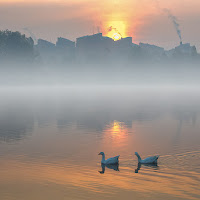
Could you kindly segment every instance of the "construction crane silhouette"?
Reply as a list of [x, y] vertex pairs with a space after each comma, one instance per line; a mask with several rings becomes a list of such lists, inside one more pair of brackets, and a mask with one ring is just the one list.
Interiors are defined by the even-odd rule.
[[24, 26], [23, 30], [30, 34], [31, 38], [33, 39], [35, 44], [37, 44], [38, 41], [36, 37], [29, 28], [25, 27]]

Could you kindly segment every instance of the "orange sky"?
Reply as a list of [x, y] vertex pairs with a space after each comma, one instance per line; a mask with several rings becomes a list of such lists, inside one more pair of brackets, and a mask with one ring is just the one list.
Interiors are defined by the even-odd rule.
[[28, 27], [37, 37], [55, 41], [57, 36], [66, 37], [73, 40], [80, 36], [94, 33], [101, 31], [105, 35], [111, 36], [114, 33], [108, 32], [109, 27], [111, 26], [121, 33], [123, 37], [128, 36], [132, 36], [135, 43], [142, 41], [152, 43], [169, 48], [177, 44], [179, 41], [173, 26], [168, 18], [162, 11], [163, 8], [169, 8], [179, 19], [183, 36], [183, 40], [190, 42], [193, 44], [199, 43], [200, 28], [199, 24], [200, 14], [200, 0], [140, 0], [89, 0], [46, 0], [40, 1], [42, 0], [0, 0], [0, 23], [1, 29], [21, 30], [25, 27]]

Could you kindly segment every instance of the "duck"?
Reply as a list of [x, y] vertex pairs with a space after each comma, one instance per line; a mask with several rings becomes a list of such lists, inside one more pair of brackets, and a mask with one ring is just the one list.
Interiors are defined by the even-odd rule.
[[136, 151], [135, 154], [138, 158], [138, 163], [143, 164], [156, 164], [159, 157], [160, 156], [154, 156], [146, 158], [142, 160], [140, 156]]
[[97, 155], [102, 155], [102, 159], [101, 163], [105, 165], [110, 165], [119, 163], [119, 157], [120, 155], [110, 158], [109, 157], [106, 161], [105, 158], [105, 153], [103, 152], [101, 152]]

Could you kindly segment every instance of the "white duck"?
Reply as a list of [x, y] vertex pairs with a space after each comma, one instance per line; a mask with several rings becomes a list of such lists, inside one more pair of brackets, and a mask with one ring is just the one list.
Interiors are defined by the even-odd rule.
[[104, 152], [101, 152], [97, 155], [102, 155], [102, 159], [101, 163], [105, 165], [117, 164], [119, 161], [118, 162], [119, 156], [113, 157], [106, 160], [105, 161], [105, 156]]
[[138, 158], [138, 163], [145, 164], [156, 164], [159, 157], [160, 156], [155, 156], [149, 157], [145, 159], [142, 160], [138, 153], [136, 151], [135, 154]]

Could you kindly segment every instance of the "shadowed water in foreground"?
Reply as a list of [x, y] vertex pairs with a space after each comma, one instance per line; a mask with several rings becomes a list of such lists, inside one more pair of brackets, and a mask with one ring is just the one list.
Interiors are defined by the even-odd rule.
[[[0, 115], [0, 199], [9, 200], [31, 200], [40, 199], [44, 200], [67, 199], [79, 200], [84, 199], [163, 199], [200, 199], [199, 185], [200, 181], [200, 98], [200, 89], [192, 87], [152, 87], [110, 86], [80, 87], [75, 87], [19, 88], [0, 88]], [[120, 155], [120, 161], [119, 166], [104, 166], [100, 164], [101, 159], [98, 155], [101, 150], [105, 152], [106, 158]], [[137, 151], [143, 158], [153, 155], [160, 155], [157, 165], [138, 165], [137, 157], [133, 154]]]

